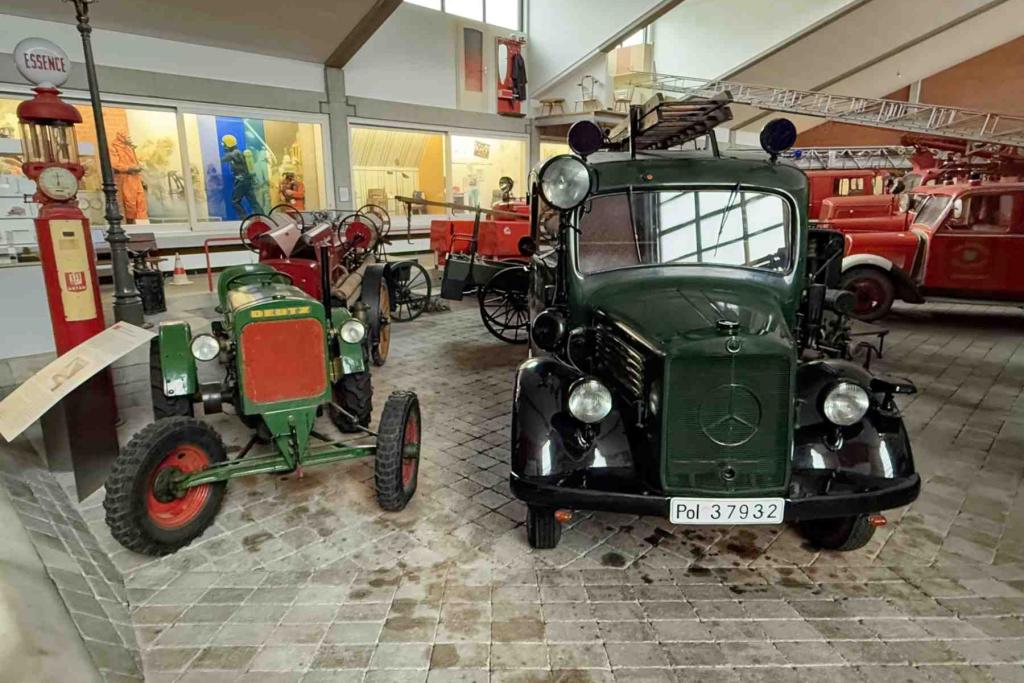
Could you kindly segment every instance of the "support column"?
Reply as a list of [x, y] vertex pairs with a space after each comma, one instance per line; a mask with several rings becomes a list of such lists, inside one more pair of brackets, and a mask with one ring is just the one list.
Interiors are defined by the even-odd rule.
[[[321, 112], [328, 115], [330, 123], [330, 137], [334, 182], [334, 187], [330, 190], [335, 200], [336, 207], [342, 209], [354, 209], [354, 190], [352, 183], [349, 141], [348, 118], [355, 114], [355, 108], [347, 103], [343, 68], [325, 67], [325, 88], [328, 100], [321, 105]], [[348, 194], [346, 199], [338, 188], [344, 188]]]

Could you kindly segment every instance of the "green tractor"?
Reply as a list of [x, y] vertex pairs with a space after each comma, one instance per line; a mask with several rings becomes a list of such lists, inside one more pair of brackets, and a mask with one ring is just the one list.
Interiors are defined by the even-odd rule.
[[[128, 549], [150, 555], [165, 555], [190, 543], [211, 524], [221, 504], [228, 479], [259, 473], [290, 473], [311, 465], [373, 456], [378, 504], [387, 511], [402, 510], [417, 490], [421, 424], [418, 400], [413, 392], [393, 392], [387, 400], [377, 432], [368, 429], [372, 407], [372, 388], [368, 361], [367, 324], [342, 307], [332, 308], [329, 298], [319, 302], [291, 283], [290, 277], [266, 265], [252, 264], [225, 269], [218, 281], [219, 310], [224, 319], [213, 322], [211, 334], [193, 335], [186, 322], [164, 322], [151, 347], [154, 421], [136, 434], [116, 458], [106, 484], [106, 521], [115, 539]], [[228, 461], [223, 440], [212, 427], [195, 418], [194, 409], [201, 402], [205, 414], [220, 412], [226, 402], [254, 434], [236, 458]], [[316, 418], [326, 411], [340, 431], [359, 434], [352, 443], [335, 441], [315, 430]], [[220, 382], [200, 384], [197, 363], [217, 360], [225, 371]], [[249, 453], [258, 442], [273, 447], [263, 455]]]

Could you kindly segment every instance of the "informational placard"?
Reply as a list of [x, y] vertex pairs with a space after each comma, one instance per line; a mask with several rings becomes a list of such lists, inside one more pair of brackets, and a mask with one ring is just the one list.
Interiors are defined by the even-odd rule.
[[97, 335], [80, 344], [55, 360], [24, 382], [0, 403], [0, 434], [8, 441], [13, 440], [68, 394], [91, 377], [156, 336], [154, 332], [123, 322], [119, 322]]
[[58, 87], [66, 81], [69, 75], [71, 63], [65, 51], [54, 43], [45, 39], [32, 37], [24, 39], [17, 44], [14, 49], [14, 56], [16, 67], [21, 75], [34, 84], [41, 87]]
[[97, 317], [97, 313], [83, 220], [50, 220], [49, 224], [57, 274], [65, 320], [70, 321], [91, 320]]

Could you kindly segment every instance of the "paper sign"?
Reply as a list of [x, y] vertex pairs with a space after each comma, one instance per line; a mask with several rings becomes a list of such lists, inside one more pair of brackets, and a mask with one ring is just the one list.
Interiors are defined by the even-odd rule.
[[0, 434], [8, 441], [13, 440], [64, 397], [91, 377], [156, 336], [154, 332], [123, 322], [119, 322], [64, 354], [31, 377], [16, 389], [0, 403]]

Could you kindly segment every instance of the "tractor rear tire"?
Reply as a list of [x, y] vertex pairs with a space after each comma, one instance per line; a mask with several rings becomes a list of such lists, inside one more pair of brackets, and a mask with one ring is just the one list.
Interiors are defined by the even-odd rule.
[[211, 524], [221, 505], [226, 485], [223, 481], [189, 488], [182, 497], [168, 497], [167, 492], [160, 490], [158, 473], [162, 470], [174, 468], [186, 473], [199, 471], [226, 460], [226, 449], [220, 436], [209, 426], [193, 418], [175, 417], [158, 420], [138, 432], [116, 458], [106, 482], [104, 505], [106, 522], [114, 538], [127, 549], [143, 554], [157, 556], [171, 553], [189, 544]]
[[850, 315], [855, 318], [865, 322], [873, 322], [879, 320], [889, 313], [896, 298], [895, 287], [890, 276], [878, 268], [870, 267], [855, 267], [843, 274], [840, 284], [841, 288], [852, 292], [856, 298], [853, 310]]
[[378, 431], [376, 453], [374, 463], [376, 495], [380, 507], [387, 511], [399, 511], [404, 509], [416, 491], [419, 470], [421, 434], [420, 430], [421, 420], [418, 398], [414, 392], [396, 391], [389, 396], [384, 408]]
[[867, 515], [862, 514], [847, 517], [810, 520], [798, 523], [797, 528], [802, 537], [817, 548], [842, 552], [857, 550], [861, 548], [869, 542], [874, 535], [876, 527], [871, 524]]
[[159, 338], [153, 338], [150, 343], [150, 370], [152, 403], [154, 420], [171, 417], [194, 417], [194, 407], [191, 397], [185, 396], [165, 396], [162, 365], [159, 347]]
[[555, 517], [555, 510], [550, 508], [534, 506], [528, 506], [526, 523], [528, 543], [532, 549], [553, 549], [559, 544], [561, 533], [561, 525]]
[[362, 431], [359, 427], [367, 427], [370, 423], [372, 408], [372, 398], [373, 394], [371, 373], [367, 370], [362, 372], [344, 375], [333, 386], [333, 398], [335, 403], [357, 419], [353, 421], [350, 417], [337, 410], [333, 405], [329, 406], [330, 419], [341, 432], [350, 433]]

